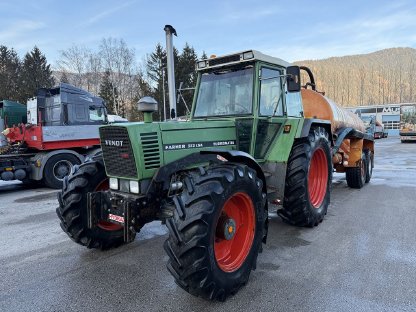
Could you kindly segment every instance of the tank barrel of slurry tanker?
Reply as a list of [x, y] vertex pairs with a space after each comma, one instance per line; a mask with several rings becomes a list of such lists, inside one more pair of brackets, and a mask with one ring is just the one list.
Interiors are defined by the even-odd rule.
[[319, 93], [309, 89], [304, 89], [301, 91], [304, 108], [304, 116], [307, 118], [316, 118], [331, 121], [331, 128], [333, 133], [336, 133], [338, 129], [348, 127], [353, 128], [362, 132], [365, 132], [365, 126], [362, 120], [355, 114], [342, 108], [334, 102], [328, 98]]
[[174, 67], [173, 44], [173, 35], [177, 36], [176, 31], [171, 25], [165, 25], [164, 29], [166, 33], [166, 47], [167, 59], [168, 81], [169, 103], [171, 110], [171, 117], [173, 120], [176, 116], [176, 97], [175, 80]]
[[[340, 128], [352, 128], [360, 131], [364, 133], [366, 128], [362, 120], [355, 114], [342, 108], [330, 99], [324, 96], [324, 92], [317, 92], [315, 81], [312, 71], [308, 67], [300, 66], [300, 68], [306, 72], [309, 77], [310, 82], [305, 85], [305, 89], [301, 89], [302, 100], [304, 108], [304, 118], [316, 118], [324, 120], [330, 120], [332, 133], [336, 133]], [[306, 88], [311, 85], [311, 90]]]

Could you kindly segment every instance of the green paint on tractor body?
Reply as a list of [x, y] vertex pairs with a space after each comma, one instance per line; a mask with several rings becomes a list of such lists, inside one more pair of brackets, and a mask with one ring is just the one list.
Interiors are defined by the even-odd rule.
[[[145, 123], [141, 122], [119, 124], [101, 127], [101, 130], [114, 127], [126, 129], [132, 152], [136, 169], [134, 175], [116, 171], [110, 162], [118, 161], [121, 163], [125, 160], [113, 155], [109, 158], [105, 143], [112, 138], [101, 132], [101, 141], [103, 148], [107, 174], [110, 177], [139, 180], [152, 178], [159, 167], [177, 160], [189, 154], [204, 150], [222, 149], [243, 151], [253, 156], [260, 165], [270, 162], [285, 164], [288, 159], [294, 139], [300, 135], [299, 128], [303, 126], [302, 108], [300, 92], [288, 93], [285, 84], [286, 68], [289, 64], [281, 60], [258, 53], [255, 60], [244, 61], [236, 64], [212, 66], [198, 71], [198, 77], [191, 115], [189, 121], [176, 121]], [[110, 153], [117, 153], [114, 149]]]
[[[134, 156], [135, 165], [137, 169], [137, 176], [133, 177], [116, 174], [108, 169], [112, 167], [110, 163], [106, 163], [107, 176], [113, 177], [140, 180], [152, 178], [159, 167], [179, 159], [189, 154], [203, 150], [216, 149], [236, 149], [236, 141], [235, 122], [228, 120], [223, 120], [219, 121], [202, 121], [182, 122], [178, 121], [146, 123], [139, 122], [135, 123], [125, 123], [114, 126], [106, 126], [101, 128], [122, 127], [128, 131], [128, 138], [131, 145]], [[101, 143], [105, 152], [105, 138], [101, 137]], [[104, 162], [108, 161], [104, 153]], [[146, 139], [147, 134], [152, 139]]]

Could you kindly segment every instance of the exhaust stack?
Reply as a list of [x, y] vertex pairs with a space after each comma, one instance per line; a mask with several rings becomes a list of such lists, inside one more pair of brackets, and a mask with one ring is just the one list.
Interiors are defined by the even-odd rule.
[[173, 44], [173, 39], [172, 35], [177, 36], [176, 30], [170, 25], [165, 25], [164, 29], [166, 34], [166, 46], [167, 60], [168, 80], [169, 102], [171, 109], [171, 114], [170, 112], [171, 119], [176, 119], [176, 95], [175, 82], [174, 67]]

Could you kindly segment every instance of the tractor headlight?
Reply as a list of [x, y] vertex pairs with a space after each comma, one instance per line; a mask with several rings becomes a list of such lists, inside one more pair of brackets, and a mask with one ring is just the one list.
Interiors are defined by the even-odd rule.
[[130, 180], [130, 192], [132, 193], [139, 194], [139, 183], [138, 181]]
[[109, 179], [110, 189], [114, 190], [118, 190], [118, 179], [116, 178], [111, 178]]
[[124, 179], [120, 179], [120, 191], [123, 192], [128, 193], [129, 191], [129, 180]]

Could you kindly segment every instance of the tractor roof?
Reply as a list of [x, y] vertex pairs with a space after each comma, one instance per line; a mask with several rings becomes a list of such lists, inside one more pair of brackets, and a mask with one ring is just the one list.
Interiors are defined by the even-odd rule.
[[201, 71], [210, 68], [216, 68], [244, 62], [251, 62], [256, 60], [278, 65], [283, 67], [287, 67], [291, 65], [290, 63], [278, 58], [267, 55], [255, 50], [247, 50], [240, 52], [234, 53], [221, 56], [216, 56], [206, 59], [197, 62], [197, 70]]

